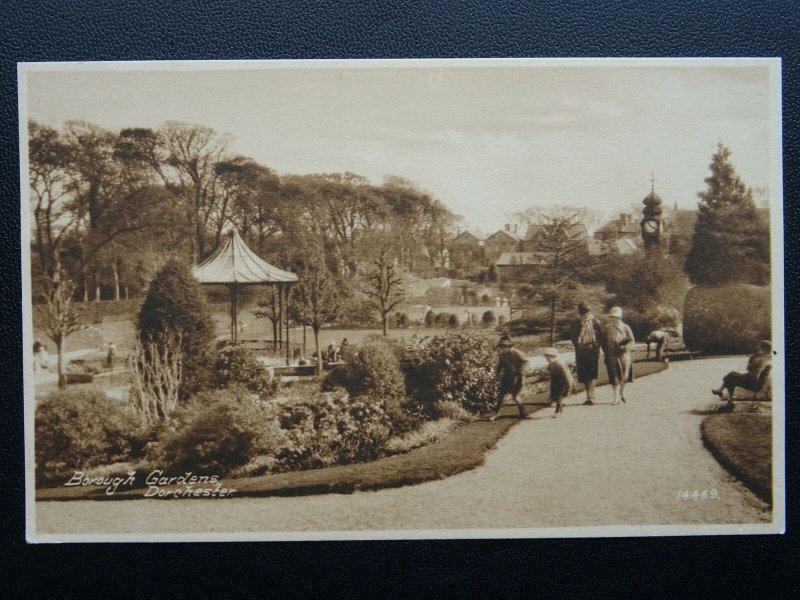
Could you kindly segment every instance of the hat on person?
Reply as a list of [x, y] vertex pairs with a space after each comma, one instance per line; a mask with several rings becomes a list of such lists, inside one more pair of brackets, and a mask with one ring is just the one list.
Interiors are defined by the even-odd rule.
[[584, 302], [580, 302], [577, 306], [578, 312], [583, 315], [589, 313], [590, 309], [588, 305]]
[[771, 341], [767, 340], [762, 340], [758, 345], [758, 349], [764, 353], [770, 353], [772, 350], [772, 346]]
[[617, 306], [610, 308], [609, 313], [608, 313], [610, 317], [622, 318], [622, 309]]
[[507, 334], [505, 334], [501, 336], [501, 337], [498, 344], [498, 347], [509, 347], [513, 346], [513, 343], [510, 338]]
[[556, 357], [560, 354], [558, 352], [555, 348], [551, 347], [550, 347], [543, 349], [543, 355], [547, 357]]

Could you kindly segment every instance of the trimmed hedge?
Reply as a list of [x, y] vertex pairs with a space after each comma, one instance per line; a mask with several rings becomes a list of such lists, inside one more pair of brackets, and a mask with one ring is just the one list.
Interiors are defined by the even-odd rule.
[[752, 353], [760, 340], [771, 340], [771, 291], [769, 287], [756, 286], [740, 283], [733, 283], [721, 286], [696, 286], [688, 291], [684, 304], [683, 319], [683, 338], [688, 349], [710, 352], [735, 353]]

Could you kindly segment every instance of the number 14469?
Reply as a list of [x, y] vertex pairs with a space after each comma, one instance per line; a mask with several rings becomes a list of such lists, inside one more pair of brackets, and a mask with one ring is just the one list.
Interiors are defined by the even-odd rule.
[[714, 488], [706, 490], [682, 490], [677, 493], [677, 499], [686, 501], [693, 500], [702, 500], [715, 499], [719, 498], [719, 492]]

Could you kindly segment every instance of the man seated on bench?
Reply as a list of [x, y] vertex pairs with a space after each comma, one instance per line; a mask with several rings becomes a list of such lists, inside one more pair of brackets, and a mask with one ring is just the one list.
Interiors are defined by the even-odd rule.
[[725, 400], [724, 392], [727, 391], [727, 410], [732, 410], [734, 392], [737, 387], [756, 393], [762, 389], [766, 382], [771, 370], [772, 347], [771, 342], [766, 340], [759, 343], [756, 353], [749, 357], [746, 373], [731, 372], [724, 376], [721, 386], [717, 389], [712, 389], [712, 393]]

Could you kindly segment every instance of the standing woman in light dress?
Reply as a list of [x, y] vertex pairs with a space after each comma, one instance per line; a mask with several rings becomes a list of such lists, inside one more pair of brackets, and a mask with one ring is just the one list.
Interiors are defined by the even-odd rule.
[[633, 379], [631, 365], [630, 347], [635, 341], [631, 328], [622, 321], [622, 309], [618, 307], [612, 307], [609, 312], [609, 321], [603, 329], [603, 348], [605, 356], [605, 361], [609, 379], [613, 393], [613, 404], [626, 403], [624, 392], [625, 384]]

